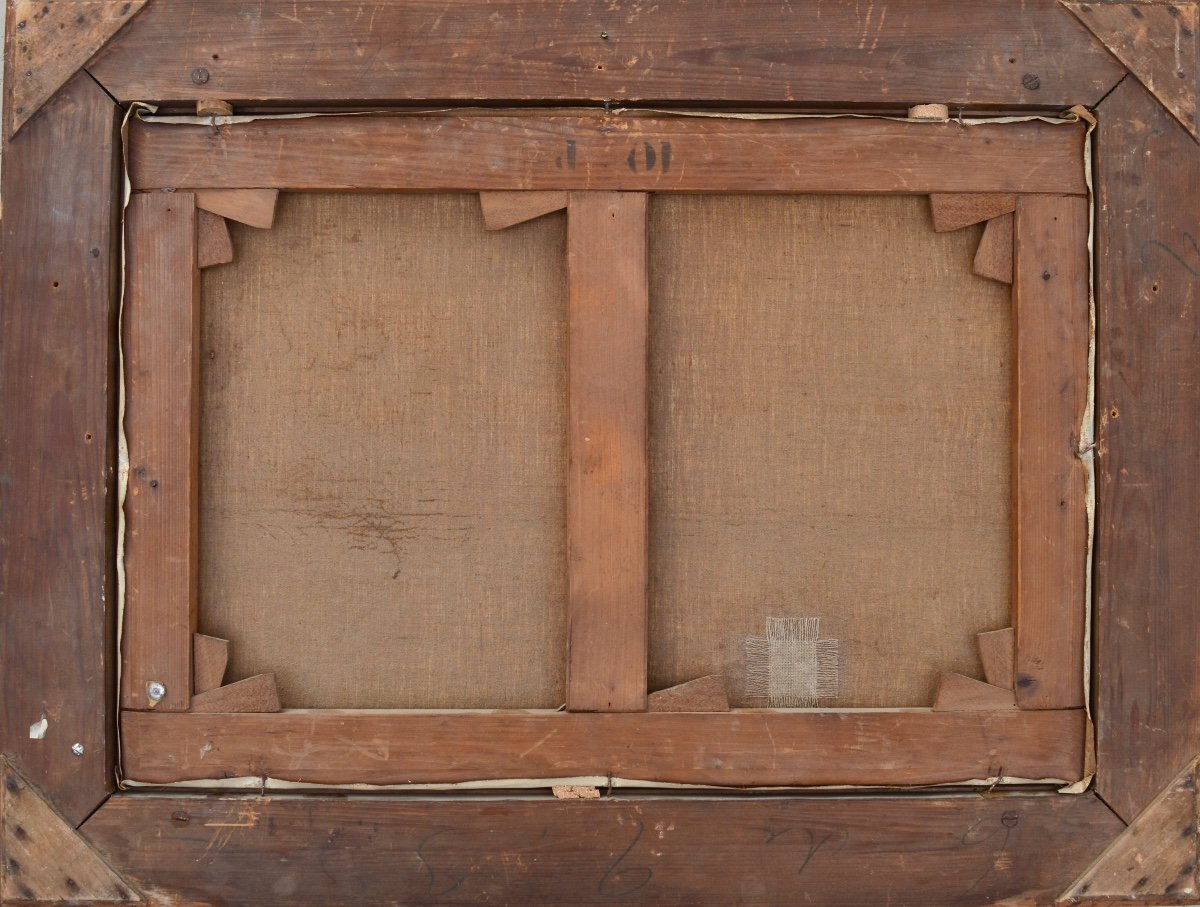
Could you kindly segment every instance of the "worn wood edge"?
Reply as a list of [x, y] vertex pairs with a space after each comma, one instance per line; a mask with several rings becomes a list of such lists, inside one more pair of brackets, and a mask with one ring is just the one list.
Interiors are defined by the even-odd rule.
[[649, 694], [647, 708], [649, 712], [730, 712], [730, 705], [724, 675], [708, 675]]
[[479, 193], [485, 230], [501, 230], [545, 215], [566, 208], [569, 194], [565, 191], [489, 191]]
[[[1155, 98], [1196, 140], [1200, 141], [1197, 120], [1197, 93], [1200, 74], [1200, 49], [1197, 36], [1198, 4], [1194, 2], [1149, 3], [1144, 0], [1083, 2], [1059, 0], [1095, 37], [1109, 52], [1139, 80]], [[1153, 50], [1172, 48], [1166, 55], [1170, 60], [1154, 59]]]
[[277, 689], [275, 675], [271, 673], [264, 673], [197, 694], [191, 699], [191, 713], [220, 713], [231, 712], [254, 713], [272, 713], [281, 711], [281, 705]]
[[201, 694], [222, 686], [228, 662], [229, 641], [196, 632], [193, 636], [193, 694]]
[[1198, 837], [1197, 776], [1200, 771], [1200, 757], [1196, 757], [1175, 776], [1159, 794], [1060, 896], [1056, 903], [1073, 904], [1088, 898], [1119, 898], [1133, 900], [1167, 897], [1177, 903], [1195, 903], [1200, 890], [1197, 878], [1197, 861], [1200, 841]]
[[[4, 682], [4, 706], [0, 708], [0, 750], [72, 821], [82, 821], [113, 791], [118, 701], [111, 669], [116, 654], [113, 557], [112, 477], [116, 467], [116, 372], [107, 339], [115, 334], [119, 238], [119, 108], [87, 74], [76, 74], [47, 102], [42, 113], [3, 148], [3, 218], [0, 222], [0, 308], [3, 312], [7, 356], [0, 356], [0, 379], [25, 413], [54, 412], [40, 418], [50, 435], [11, 434], [18, 422], [12, 410], [4, 418], [12, 442], [2, 450], [3, 471], [10, 472], [0, 508], [0, 532], [8, 558], [0, 572], [0, 596], [9, 604], [0, 610], [0, 675]], [[49, 284], [59, 278], [72, 296], [68, 307], [55, 309], [33, 288]], [[46, 737], [34, 738], [28, 731], [38, 719], [53, 719]], [[68, 333], [55, 333], [66, 310], [79, 316]], [[74, 190], [70, 181], [81, 177], [94, 194]], [[55, 354], [67, 349], [71, 366], [54, 363]], [[29, 348], [17, 344], [23, 330], [36, 338]], [[85, 399], [71, 400], [76, 388], [89, 388]], [[24, 619], [28, 608], [37, 606], [39, 620]], [[71, 749], [76, 742], [85, 748], [81, 757]], [[97, 530], [81, 530], [78, 520]]]
[[685, 797], [638, 797], [618, 792], [587, 803], [499, 795], [464, 798], [327, 796], [238, 798], [175, 793], [115, 795], [82, 829], [98, 848], [165, 905], [236, 901], [242, 905], [429, 903], [431, 890], [458, 903], [569, 904], [623, 900], [641, 904], [791, 904], [800, 890], [815, 903], [849, 905], [901, 903], [972, 907], [1030, 888], [1058, 890], [1121, 828], [1119, 820], [1092, 796], [1062, 797], [1024, 793], [965, 796], [830, 794], [778, 797], [702, 794]]
[[253, 776], [316, 784], [404, 785], [511, 779], [610, 776], [636, 781], [724, 786], [914, 786], [981, 781], [997, 777], [1073, 782], [1082, 776], [1085, 726], [1084, 710], [1051, 711], [943, 712], [926, 711], [663, 713], [468, 712], [376, 712], [287, 710], [273, 715], [122, 712], [124, 777], [136, 782], [161, 783]]
[[986, 711], [1016, 709], [1015, 694], [1011, 688], [1004, 688], [956, 673], [942, 672], [939, 676], [933, 708], [936, 711]]
[[22, 775], [7, 757], [0, 757], [0, 857], [0, 903], [76, 903], [82, 901], [97, 903], [130, 903], [145, 900], [135, 887], [119, 873], [55, 807], [43, 794]]
[[[213, 131], [211, 127], [138, 121], [130, 122], [130, 178], [137, 191], [160, 189], [228, 190], [248, 186], [270, 186], [281, 190], [524, 191], [574, 190], [883, 193], [922, 194], [941, 192], [1085, 194], [1082, 124], [1031, 120], [1002, 124], [916, 122], [874, 117], [743, 120], [714, 117], [694, 117], [522, 114], [495, 116], [436, 114], [280, 119], [262, 118]], [[322, 167], [308, 165], [318, 157]]]
[[1014, 214], [1009, 213], [987, 221], [973, 260], [972, 271], [978, 276], [1011, 285], [1013, 281]]
[[982, 632], [976, 635], [978, 649], [986, 680], [990, 684], [1012, 690], [1015, 683], [1014, 670], [1015, 644], [1015, 629], [1010, 627], [999, 630]]
[[[328, 21], [296, 15], [289, 0], [264, 4], [252, 41], [244, 39], [229, 2], [176, 2], [154, 5], [125, 39], [110, 46], [92, 66], [93, 73], [117, 99], [194, 103], [196, 97], [273, 100], [277, 102], [350, 102], [367, 98], [390, 103], [466, 100], [677, 103], [872, 104], [900, 112], [910, 104], [932, 101], [978, 109], [1062, 109], [1075, 103], [1094, 104], [1119, 80], [1123, 69], [1076, 19], [1054, 3], [1020, 4], [1000, 15], [952, 2], [926, 0], [918, 14], [869, 20], [850, 2], [780, 8], [772, 3], [749, 3], [733, 21], [718, 8], [648, 8], [619, 3], [609, 17], [586, 5], [547, 12], [537, 3], [512, 3], [497, 17], [485, 3], [462, 4], [457, 23], [447, 23], [430, 4], [385, 4], [374, 17], [356, 17], [348, 3]], [[206, 62], [213, 49], [221, 50], [221, 62], [210, 66], [212, 78], [196, 84], [180, 61]], [[311, 44], [322, 48], [319, 79], [290, 50]], [[599, 37], [611, 17], [621, 18], [621, 28]], [[215, 44], [214, 35], [230, 34], [224, 44]], [[738, 38], [716, 44], [729, 30]], [[454, 46], [453, 61], [439, 50]], [[982, 56], [974, 48], [1002, 49]]]
[[145, 0], [11, 0], [7, 5], [4, 78], [5, 133], [10, 139], [98, 52], [145, 7]]
[[1094, 650], [1099, 795], [1123, 820], [1131, 822], [1200, 746], [1200, 666], [1193, 641], [1200, 625], [1194, 594], [1200, 569], [1193, 542], [1200, 520], [1194, 471], [1195, 421], [1174, 416], [1197, 411], [1200, 399], [1200, 362], [1195, 355], [1198, 270], [1190, 240], [1200, 234], [1198, 194], [1200, 163], [1193, 138], [1138, 80], [1129, 78], [1099, 105], [1096, 141], [1097, 188], [1096, 227], [1097, 369], [1097, 485]]
[[279, 190], [274, 188], [238, 188], [234, 189], [201, 189], [195, 193], [196, 207], [204, 211], [260, 229], [268, 229], [272, 227]]

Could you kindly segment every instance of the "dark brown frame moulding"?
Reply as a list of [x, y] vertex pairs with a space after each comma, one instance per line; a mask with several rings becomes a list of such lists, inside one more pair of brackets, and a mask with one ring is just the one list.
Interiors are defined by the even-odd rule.
[[[8, 428], [0, 442], [4, 694], [1, 897], [4, 902], [307, 903], [791, 903], [866, 904], [1194, 903], [1197, 895], [1195, 755], [1200, 749], [1196, 532], [1200, 525], [1195, 412], [1199, 411], [1196, 98], [1196, 3], [991, 2], [744, 4], [735, 17], [693, 3], [542, 6], [521, 0], [464, 0], [453, 16], [427, 0], [382, 3], [198, 0], [12, 2], [7, 10], [0, 298], [0, 387]], [[632, 559], [586, 525], [569, 524], [589, 549], [578, 570], [613, 579], [598, 596], [573, 583], [569, 712], [486, 714], [276, 712], [269, 683], [221, 684], [221, 643], [193, 636], [193, 367], [164, 368], [161, 343], [194, 344], [197, 269], [228, 256], [222, 218], [267, 218], [273, 189], [457, 189], [494, 193], [485, 205], [566, 206], [571, 227], [573, 407], [612, 418], [632, 451], [641, 414], [587, 382], [595, 356], [638, 357], [646, 339], [638, 237], [648, 191], [906, 191], [1014, 197], [1012, 210], [990, 214], [977, 268], [1003, 275], [1010, 216], [1018, 354], [1015, 513], [1051, 524], [1077, 548], [1083, 496], [1075, 436], [1037, 444], [1080, 406], [1079, 359], [1038, 355], [1035, 317], [1078, 328], [1089, 263], [1078, 252], [1089, 214], [1080, 171], [1030, 165], [1081, 128], [1031, 122], [1004, 127], [1028, 144], [998, 155], [958, 115], [1058, 113], [1076, 104], [1093, 110], [1096, 439], [1093, 601], [1033, 544], [1017, 543], [1012, 707], [903, 713], [645, 712], [644, 617], [636, 591], [644, 565], [644, 466], [621, 473], [618, 495], [573, 476], [570, 494], [631, 531]], [[485, 777], [484, 759], [558, 734], [522, 760], [492, 768], [492, 778], [618, 773], [694, 784], [833, 784], [810, 740], [840, 733], [876, 755], [838, 765], [841, 783], [901, 787], [992, 775], [989, 748], [1013, 745], [1038, 776], [1078, 780], [1088, 759], [1081, 667], [1083, 607], [1092, 607], [1091, 680], [1095, 778], [1083, 793], [1059, 794], [1043, 787], [848, 793], [593, 792], [390, 795], [116, 789], [118, 707], [123, 707], [122, 759], [152, 781], [182, 780], [189, 760], [163, 744], [213, 738], [222, 773], [283, 777], [295, 734], [383, 734], [405, 771], [350, 772], [367, 784]], [[121, 690], [115, 672], [117, 305], [121, 269], [121, 118], [130, 103], [195, 114], [441, 107], [442, 113], [178, 127], [132, 122], [127, 364], [146, 363], [142, 395], [186, 404], [175, 436], [130, 402], [131, 483], [159, 481], [129, 512], [183, 554], [182, 574], [168, 576], [133, 545], [126, 564], [145, 582], [182, 583], [186, 596], [152, 598], [170, 613], [146, 628], [130, 582]], [[330, 170], [304, 171], [304, 143], [335, 127], [415, 161], [436, 145], [422, 124], [450, 133], [459, 172], [450, 180], [433, 165], [400, 174], [343, 154]], [[903, 112], [915, 104], [947, 104], [949, 121], [691, 119], [653, 109]], [[715, 167], [671, 174], [626, 164], [631, 143], [664, 142], [695, 160], [699, 141], [713, 143]], [[587, 253], [613, 219], [625, 224], [623, 283], [587, 269]], [[876, 161], [891, 132], [936, 139], [899, 157], [913, 182], [898, 187]], [[344, 748], [320, 747], [301, 780], [342, 784]], [[252, 145], [286, 128], [291, 162], [268, 174]], [[588, 180], [553, 167], [570, 140], [600, 164]], [[958, 766], [903, 746], [911, 732], [946, 741], [943, 753], [969, 752]], [[775, 151], [734, 159], [740, 143], [766, 132]], [[695, 758], [697, 735], [713, 734], [723, 766]], [[1052, 511], [1036, 513], [1048, 476], [1065, 483]], [[506, 162], [494, 171], [477, 158], [484, 141]], [[157, 307], [158, 326], [139, 332], [136, 312]], [[948, 681], [944, 695], [960, 703], [977, 692]], [[814, 162], [791, 183], [779, 161]], [[596, 109], [571, 118], [538, 109], [546, 105]], [[953, 141], [956, 167], [936, 163], [937, 148]], [[503, 116], [468, 115], [480, 105], [506, 108]], [[604, 116], [615, 106], [644, 108], [642, 115]], [[628, 745], [652, 732], [654, 747]]]

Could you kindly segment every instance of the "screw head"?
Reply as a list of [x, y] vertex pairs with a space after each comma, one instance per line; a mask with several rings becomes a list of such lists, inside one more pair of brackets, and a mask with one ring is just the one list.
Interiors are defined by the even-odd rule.
[[157, 702], [161, 701], [165, 697], [166, 689], [162, 683], [157, 681], [152, 681], [147, 684], [147, 694], [150, 700]]
[[85, 750], [82, 743], [76, 742], [71, 747], [71, 751], [75, 756], [80, 757], [84, 754]]
[[1022, 78], [1022, 85], [1029, 90], [1038, 90], [1040, 87], [1040, 79], [1038, 75], [1031, 73], [1026, 73]]
[[603, 40], [609, 40], [610, 36], [607, 31], [602, 31], [599, 37]]
[[210, 73], [205, 67], [197, 67], [192, 70], [190, 74], [190, 78], [193, 83], [197, 85], [202, 85], [208, 82], [210, 78]]

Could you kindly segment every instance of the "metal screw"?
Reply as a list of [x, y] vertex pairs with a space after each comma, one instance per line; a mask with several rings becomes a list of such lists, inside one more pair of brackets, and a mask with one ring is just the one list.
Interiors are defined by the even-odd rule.
[[161, 701], [164, 697], [166, 693], [166, 687], [160, 682], [156, 681], [152, 681], [147, 684], [147, 694], [150, 700], [157, 702]]
[[71, 752], [76, 756], [82, 756], [85, 751], [84, 747], [82, 743], [76, 742], [71, 746]]
[[1025, 88], [1031, 90], [1038, 90], [1040, 87], [1040, 79], [1038, 75], [1031, 73], [1026, 73], [1022, 79], [1022, 83]]
[[191, 81], [195, 84], [202, 85], [208, 82], [210, 78], [210, 73], [206, 68], [198, 67], [192, 70], [190, 74]]

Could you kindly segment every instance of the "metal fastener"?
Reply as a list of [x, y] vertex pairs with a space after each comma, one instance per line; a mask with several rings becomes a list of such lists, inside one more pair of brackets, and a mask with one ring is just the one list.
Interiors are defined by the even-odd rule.
[[147, 694], [150, 700], [157, 702], [161, 701], [164, 697], [166, 693], [166, 687], [160, 682], [156, 681], [152, 681], [147, 684]]
[[82, 756], [85, 751], [84, 747], [82, 743], [76, 742], [71, 747], [71, 752], [76, 756]]
[[195, 84], [200, 85], [207, 83], [210, 78], [210, 73], [205, 67], [197, 67], [192, 70], [190, 74], [191, 81]]
[[1031, 73], [1026, 73], [1022, 79], [1022, 83], [1025, 88], [1031, 90], [1036, 90], [1040, 88], [1040, 79], [1038, 75]]
[[609, 37], [609, 33], [606, 31], [602, 31], [599, 37], [603, 40], [608, 40], [610, 36]]

